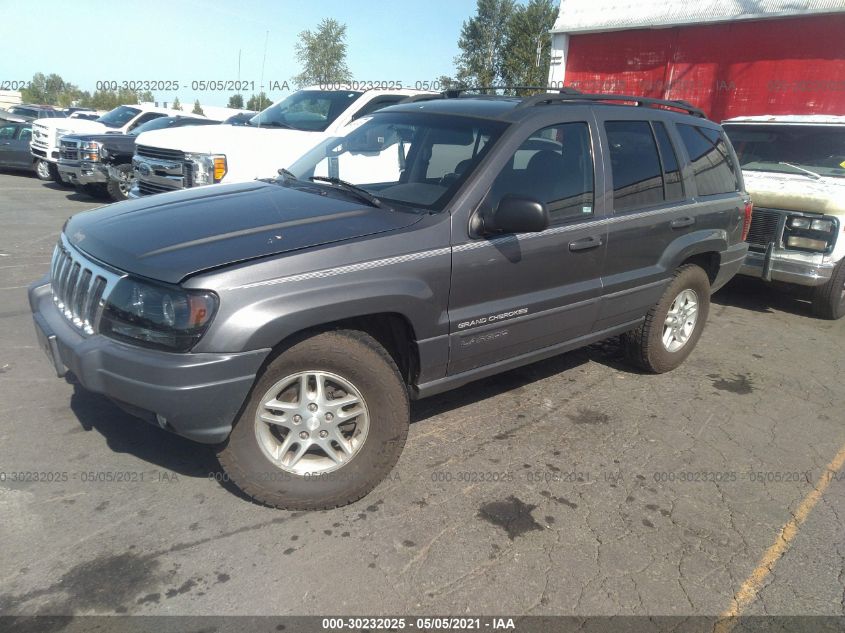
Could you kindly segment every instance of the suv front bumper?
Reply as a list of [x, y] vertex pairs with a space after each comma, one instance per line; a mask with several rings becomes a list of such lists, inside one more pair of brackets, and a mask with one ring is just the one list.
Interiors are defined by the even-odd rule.
[[269, 349], [227, 354], [199, 353], [171, 353], [133, 346], [99, 335], [83, 336], [68, 323], [55, 306], [49, 281], [45, 278], [29, 286], [29, 299], [39, 343], [47, 354], [60, 377], [70, 371], [86, 389], [107, 396], [128, 412], [146, 421], [198, 442], [211, 444], [225, 441], [240, 409], [248, 395], [259, 369], [269, 353]]
[[830, 279], [837, 262], [826, 261], [823, 253], [807, 253], [774, 247], [772, 244], [765, 252], [757, 251], [749, 251], [744, 263], [740, 270], [739, 274], [752, 277], [760, 278], [766, 281], [778, 281], [806, 286], [817, 286], [822, 285]]

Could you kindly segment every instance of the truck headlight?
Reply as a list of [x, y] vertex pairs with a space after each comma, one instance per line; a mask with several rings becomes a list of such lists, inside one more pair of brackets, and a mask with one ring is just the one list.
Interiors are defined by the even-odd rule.
[[178, 286], [158, 285], [128, 277], [119, 281], [106, 301], [99, 329], [101, 334], [142, 346], [176, 352], [187, 352], [197, 343], [207, 328], [218, 306], [218, 299], [215, 293], [202, 290], [187, 290]]
[[832, 248], [836, 240], [836, 231], [839, 224], [837, 220], [829, 217], [815, 218], [811, 216], [794, 216], [787, 218], [784, 234], [785, 247], [816, 252], [826, 252]]
[[82, 143], [80, 150], [80, 160], [86, 161], [97, 162], [100, 158], [100, 154], [101, 144], [95, 141], [87, 141]]
[[186, 154], [186, 159], [190, 165], [193, 172], [193, 184], [196, 186], [219, 183], [227, 173], [227, 161], [225, 155], [205, 154], [190, 154]]

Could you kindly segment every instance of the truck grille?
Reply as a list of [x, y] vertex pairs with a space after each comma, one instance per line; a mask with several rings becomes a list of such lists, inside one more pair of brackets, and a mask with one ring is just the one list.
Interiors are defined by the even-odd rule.
[[172, 188], [149, 182], [138, 178], [138, 190], [141, 195], [151, 195], [173, 191], [178, 191], [176, 187]]
[[94, 333], [103, 309], [103, 300], [121, 277], [101, 267], [83, 257], [65, 242], [64, 235], [53, 252], [51, 271], [51, 285], [53, 300], [62, 315], [78, 330], [89, 335]]
[[79, 160], [79, 141], [60, 140], [60, 158], [64, 160], [74, 161]]
[[760, 208], [753, 208], [752, 220], [747, 239], [748, 245], [759, 247], [765, 249], [770, 242], [779, 242], [782, 229], [781, 223], [781, 219], [785, 214], [776, 210]]
[[136, 154], [144, 157], [161, 159], [180, 162], [185, 160], [185, 155], [184, 151], [153, 147], [141, 145], [137, 145], [136, 150]]

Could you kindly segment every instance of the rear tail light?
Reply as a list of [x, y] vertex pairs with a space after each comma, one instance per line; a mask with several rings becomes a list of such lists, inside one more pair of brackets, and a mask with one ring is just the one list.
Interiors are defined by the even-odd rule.
[[741, 241], [746, 241], [751, 225], [752, 218], [753, 212], [753, 204], [750, 200], [745, 203], [742, 234]]

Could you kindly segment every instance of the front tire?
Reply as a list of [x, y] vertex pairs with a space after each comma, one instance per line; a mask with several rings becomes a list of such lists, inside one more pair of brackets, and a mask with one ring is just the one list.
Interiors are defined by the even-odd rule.
[[706, 272], [697, 265], [689, 264], [680, 267], [658, 303], [649, 311], [643, 324], [638, 328], [622, 336], [626, 357], [633, 364], [651, 373], [665, 373], [678, 367], [690, 354], [699, 340], [709, 313], [711, 285]]
[[814, 290], [812, 300], [813, 311], [820, 318], [832, 320], [836, 320], [845, 316], [845, 258], [836, 267], [832, 276], [828, 282]]
[[354, 502], [367, 494], [386, 477], [396, 463], [404, 446], [409, 426], [409, 407], [407, 389], [392, 358], [372, 337], [359, 331], [339, 330], [317, 335], [297, 343], [273, 360], [262, 373], [218, 458], [231, 481], [252, 499], [272, 507], [293, 510], [329, 509]]
[[122, 201], [127, 200], [132, 181], [133, 170], [131, 164], [122, 164], [117, 167], [121, 177], [118, 181], [110, 177], [107, 186], [107, 190], [110, 197], [113, 201]]
[[45, 181], [49, 181], [53, 180], [51, 165], [48, 161], [41, 159], [37, 159], [35, 166], [35, 170], [37, 177], [41, 180]]

